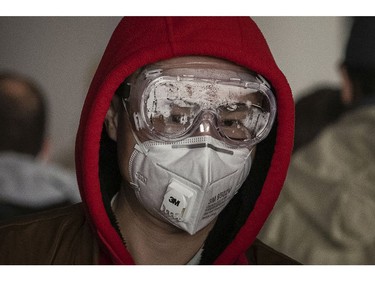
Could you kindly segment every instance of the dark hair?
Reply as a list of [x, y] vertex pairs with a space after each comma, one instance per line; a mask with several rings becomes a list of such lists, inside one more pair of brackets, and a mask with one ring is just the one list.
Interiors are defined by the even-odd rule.
[[353, 85], [354, 102], [357, 102], [365, 96], [371, 95], [375, 95], [375, 17], [353, 17], [351, 23], [350, 32], [346, 46], [344, 59], [343, 63], [347, 70], [350, 79]]
[[34, 81], [21, 75], [14, 73], [7, 72], [0, 74], [0, 151], [13, 151], [28, 154], [35, 156], [40, 152], [45, 135], [46, 127], [46, 104], [43, 93]]

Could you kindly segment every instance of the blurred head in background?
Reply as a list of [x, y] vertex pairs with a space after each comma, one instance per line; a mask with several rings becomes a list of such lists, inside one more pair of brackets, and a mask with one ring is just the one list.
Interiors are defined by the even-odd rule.
[[31, 155], [36, 157], [42, 155], [46, 149], [47, 105], [41, 88], [32, 80], [19, 74], [10, 72], [0, 72], [0, 152], [11, 151]]

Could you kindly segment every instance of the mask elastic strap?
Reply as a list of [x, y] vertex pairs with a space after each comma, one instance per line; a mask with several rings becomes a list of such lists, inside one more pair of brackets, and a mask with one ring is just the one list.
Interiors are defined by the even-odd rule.
[[251, 156], [253, 152], [255, 148], [256, 150], [256, 145], [252, 146], [251, 148], [247, 148], [249, 149], [249, 152], [245, 159], [247, 160], [250, 156], [251, 158]]
[[[140, 141], [138, 137], [136, 135], [132, 127], [133, 126], [130, 126], [131, 132], [137, 144], [136, 143], [135, 149], [139, 150], [139, 151], [145, 155], [149, 154], [148, 153], [148, 151], [145, 147]], [[130, 121], [130, 115], [128, 111], [126, 105], [125, 100], [123, 97], [121, 100], [128, 118], [129, 118]]]

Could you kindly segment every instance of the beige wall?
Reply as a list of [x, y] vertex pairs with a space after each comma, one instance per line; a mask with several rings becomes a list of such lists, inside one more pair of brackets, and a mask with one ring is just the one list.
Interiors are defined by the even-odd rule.
[[256, 17], [254, 18], [267, 40], [278, 64], [287, 77], [292, 89], [294, 96], [297, 98], [307, 89], [315, 85], [323, 83], [328, 84], [336, 84], [340, 82], [338, 69], [347, 35], [347, 25], [350, 19], [343, 17]]
[[[80, 113], [87, 90], [94, 72], [112, 32], [120, 19], [117, 17], [0, 17], [0, 70], [11, 69], [33, 77], [42, 85], [47, 93], [50, 106], [50, 132], [53, 145], [53, 159], [62, 163], [73, 163], [73, 156], [75, 135], [78, 125]], [[277, 62], [288, 78], [293, 91], [296, 97], [305, 89], [319, 82], [338, 83], [338, 75], [335, 68], [340, 59], [343, 42], [346, 34], [343, 26], [344, 18], [328, 17], [256, 17], [255, 20], [263, 31]]]

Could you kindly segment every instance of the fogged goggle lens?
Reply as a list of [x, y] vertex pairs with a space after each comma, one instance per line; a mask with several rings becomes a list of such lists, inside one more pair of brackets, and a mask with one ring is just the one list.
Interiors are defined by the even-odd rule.
[[[175, 71], [163, 72], [159, 70], [155, 71], [144, 72], [133, 85], [134, 89], [130, 93], [130, 111], [137, 132], [145, 134], [152, 139], [166, 141], [177, 141], [192, 135], [199, 130], [203, 122], [208, 122], [215, 130], [216, 136], [229, 144], [240, 146], [254, 145], [268, 135], [275, 117], [276, 107], [274, 96], [265, 80], [258, 76], [247, 73], [242, 73], [233, 79], [223, 70], [212, 70], [209, 76], [206, 70], [194, 70], [195, 75], [191, 75], [192, 69], [179, 69]], [[215, 71], [219, 73], [215, 77], [211, 74]], [[181, 75], [181, 73], [189, 73], [189, 75]]]
[[216, 116], [215, 125], [222, 135], [230, 139], [242, 141], [254, 138], [262, 132], [267, 124], [270, 116], [270, 107], [268, 101], [262, 92], [251, 89], [246, 89], [234, 86], [217, 84], [213, 85], [206, 82], [178, 81], [165, 81], [152, 85], [144, 109], [147, 114], [147, 122], [156, 133], [172, 140], [179, 138], [191, 130], [194, 125], [199, 125], [202, 113], [208, 111], [212, 113]]

